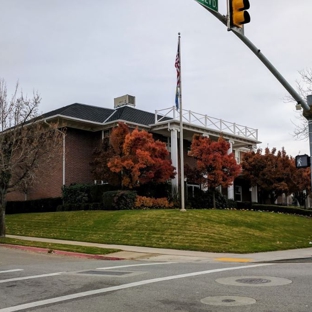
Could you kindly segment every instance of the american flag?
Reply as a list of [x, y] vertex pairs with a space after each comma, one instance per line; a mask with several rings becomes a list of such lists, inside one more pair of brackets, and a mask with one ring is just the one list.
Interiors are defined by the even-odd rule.
[[179, 109], [179, 105], [180, 87], [180, 53], [180, 39], [179, 37], [177, 53], [175, 61], [175, 66], [177, 73], [177, 78], [176, 93], [175, 100], [176, 108]]

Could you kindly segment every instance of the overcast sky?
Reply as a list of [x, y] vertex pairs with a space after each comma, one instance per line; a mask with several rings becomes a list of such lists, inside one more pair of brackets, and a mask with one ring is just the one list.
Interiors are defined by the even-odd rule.
[[[137, 108], [152, 112], [174, 106], [176, 75], [174, 64], [177, 48], [178, 32], [181, 32], [181, 52], [183, 108], [242, 125], [258, 129], [261, 148], [285, 148], [289, 155], [309, 153], [309, 141], [296, 141], [293, 136], [294, 128], [298, 114], [293, 103], [285, 103], [284, 99], [288, 94], [286, 90], [245, 45], [217, 19], [193, 0], [0, 0], [1, 7], [0, 36], [0, 78], [5, 79], [10, 94], [18, 80], [24, 92], [30, 96], [35, 89], [42, 96], [40, 111], [44, 113], [74, 103], [80, 103], [113, 108], [113, 98], [126, 94], [135, 95]], [[245, 34], [263, 53], [293, 87], [300, 78], [299, 71], [312, 68], [311, 16], [312, 0], [250, 0], [251, 23], [245, 25]], [[219, 0], [219, 13], [226, 15], [226, 0]]]

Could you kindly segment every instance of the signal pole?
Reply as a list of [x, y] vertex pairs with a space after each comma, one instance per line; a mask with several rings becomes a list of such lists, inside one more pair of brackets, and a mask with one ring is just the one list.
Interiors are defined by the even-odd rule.
[[[310, 192], [312, 192], [312, 112], [310, 109], [309, 111], [305, 110], [303, 112], [303, 116], [307, 119], [308, 123], [309, 138], [310, 152], [310, 160], [311, 182], [311, 188]], [[312, 105], [312, 95], [308, 95], [307, 98], [307, 103], [309, 106], [310, 108]]]

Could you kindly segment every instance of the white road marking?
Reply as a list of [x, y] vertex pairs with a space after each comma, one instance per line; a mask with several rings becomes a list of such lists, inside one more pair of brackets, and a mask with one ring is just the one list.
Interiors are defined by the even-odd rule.
[[128, 265], [116, 266], [110, 267], [96, 268], [99, 270], [106, 270], [115, 269], [131, 267], [144, 266], [156, 265], [171, 264], [176, 263], [174, 262], [162, 262], [158, 263], [150, 263], [138, 264]]
[[54, 273], [38, 275], [22, 277], [18, 278], [14, 278], [10, 279], [0, 280], [0, 283], [5, 283], [15, 281], [25, 280], [32, 279], [40, 278], [45, 277], [61, 275], [64, 272], [57, 272], [59, 273]]
[[119, 290], [160, 282], [178, 279], [183, 278], [196, 276], [215, 273], [236, 270], [245, 269], [258, 267], [271, 265], [273, 264], [257, 264], [253, 265], [250, 265], [235, 267], [216, 269], [197, 272], [176, 275], [164, 277], [145, 280], [125, 284], [116, 286], [83, 292], [73, 294], [64, 296], [57, 297], [19, 305], [2, 309], [0, 309], [0, 312], [14, 312], [37, 307], [50, 304], [53, 304], [66, 301], [94, 295], [96, 295]]
[[0, 275], [2, 273], [7, 273], [14, 272], [23, 271], [23, 269], [11, 269], [13, 270], [0, 271]]

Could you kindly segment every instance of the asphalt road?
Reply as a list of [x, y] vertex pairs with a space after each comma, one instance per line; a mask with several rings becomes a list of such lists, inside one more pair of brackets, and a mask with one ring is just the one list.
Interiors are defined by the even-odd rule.
[[56, 311], [95, 312], [99, 311], [118, 312], [136, 312], [140, 311], [157, 312], [185, 312], [218, 311], [243, 312], [247, 311], [258, 312], [312, 312], [312, 262], [303, 260], [267, 263], [255, 263], [213, 262], [206, 260], [172, 262], [168, 261], [159, 262], [147, 260], [133, 261], [128, 260], [110, 261], [91, 260], [60, 256], [51, 254], [40, 254], [0, 247], [0, 312], [25, 311], [38, 311], [47, 312]]

